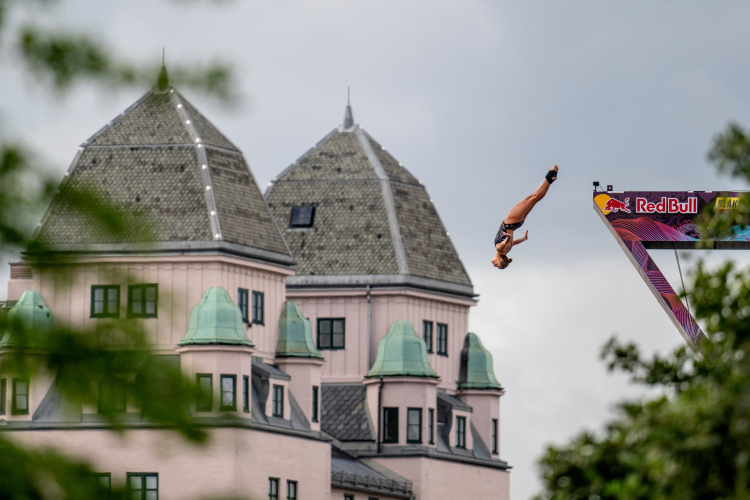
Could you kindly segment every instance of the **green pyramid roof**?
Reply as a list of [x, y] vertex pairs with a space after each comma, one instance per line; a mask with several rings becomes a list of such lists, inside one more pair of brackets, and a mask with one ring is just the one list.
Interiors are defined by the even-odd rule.
[[459, 389], [503, 389], [494, 374], [492, 356], [490, 352], [483, 346], [479, 336], [470, 332], [466, 335], [460, 357], [460, 368], [458, 380]]
[[188, 331], [180, 342], [181, 346], [187, 345], [220, 344], [254, 346], [245, 333], [242, 323], [242, 314], [239, 308], [231, 300], [226, 290], [221, 287], [212, 287], [205, 292], [203, 298], [191, 311]]
[[282, 310], [279, 322], [279, 336], [277, 344], [276, 353], [276, 357], [289, 357], [322, 358], [321, 353], [317, 350], [313, 341], [312, 332], [310, 323], [301, 313], [297, 305], [292, 301], [286, 301], [282, 306]]
[[387, 334], [379, 343], [375, 363], [366, 376], [374, 378], [378, 377], [405, 376], [438, 378], [438, 376], [431, 366], [428, 360], [426, 346], [423, 339], [419, 337], [411, 323], [405, 320], [398, 320], [392, 324]]
[[17, 346], [21, 344], [18, 334], [27, 334], [24, 343], [26, 347], [40, 347], [43, 343], [42, 336], [52, 331], [53, 327], [53, 317], [51, 312], [46, 306], [40, 293], [33, 290], [26, 290], [21, 296], [19, 300], [9, 311], [7, 317], [7, 328], [0, 340], [0, 348], [5, 348]]

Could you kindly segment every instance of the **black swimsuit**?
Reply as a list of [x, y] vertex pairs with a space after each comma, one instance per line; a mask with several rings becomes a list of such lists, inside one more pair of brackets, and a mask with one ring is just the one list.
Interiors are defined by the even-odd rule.
[[523, 225], [523, 221], [517, 222], [518, 223], [507, 224], [503, 221], [499, 229], [494, 241], [495, 245], [496, 245], [508, 238], [503, 233], [509, 230], [515, 231]]

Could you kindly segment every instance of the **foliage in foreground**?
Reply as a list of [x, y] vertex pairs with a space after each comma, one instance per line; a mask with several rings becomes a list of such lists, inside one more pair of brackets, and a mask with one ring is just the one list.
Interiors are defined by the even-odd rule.
[[[700, 261], [691, 275], [693, 285], [687, 296], [708, 337], [700, 346], [702, 358], [697, 360], [685, 346], [667, 356], [644, 359], [635, 344], [624, 344], [613, 338], [601, 350], [609, 369], [629, 374], [633, 382], [658, 389], [659, 397], [620, 403], [612, 420], [607, 422], [602, 433], [583, 432], [566, 445], [549, 447], [539, 462], [544, 489], [536, 498], [540, 500], [721, 499], [750, 499], [750, 268], [738, 269], [730, 262], [715, 270], [709, 270]], [[750, 136], [731, 124], [715, 141], [709, 157], [722, 172], [750, 181]], [[738, 210], [706, 214], [701, 229], [717, 234], [726, 232], [734, 225], [746, 227], [750, 218], [750, 204], [743, 200]]]
[[[145, 333], [136, 322], [114, 320], [84, 331], [63, 329], [57, 324], [51, 332], [28, 331], [6, 324], [7, 315], [0, 314], [0, 339], [11, 329], [15, 345], [0, 358], [2, 374], [24, 377], [54, 376], [56, 393], [74, 408], [97, 407], [97, 385], [112, 383], [124, 375], [137, 376], [126, 385], [127, 397], [141, 413], [141, 422], [170, 429], [196, 445], [206, 442], [207, 433], [191, 419], [190, 404], [193, 398], [191, 381], [183, 380], [179, 365], [161, 362], [153, 356]], [[66, 92], [81, 82], [92, 83], [106, 92], [125, 87], [148, 88], [155, 83], [158, 65], [129, 61], [109, 49], [105, 43], [80, 30], [52, 30], [44, 27], [55, 17], [54, 8], [63, 0], [0, 0], [0, 83], [4, 67], [18, 62], [33, 80], [47, 84], [57, 98], [63, 98]], [[52, 266], [60, 270], [55, 276], [62, 282], [72, 277], [66, 257], [49, 252], [41, 242], [33, 240], [33, 231], [59, 184], [60, 179], [41, 168], [32, 148], [16, 144], [3, 129], [0, 133], [0, 259], [26, 251], [37, 265]], [[102, 488], [92, 465], [66, 455], [63, 451], [22, 445], [12, 430], [3, 430], [0, 434], [0, 500], [43, 499], [63, 499], [90, 500], [126, 498], [124, 485], [113, 484], [112, 491]], [[193, 88], [224, 103], [236, 101], [231, 66], [215, 61], [208, 64], [170, 65], [171, 81], [179, 85]], [[97, 222], [95, 230], [114, 235], [148, 226], [132, 214], [123, 213], [93, 192], [70, 193], [62, 202], [67, 209], [87, 212]], [[111, 431], [124, 436], [127, 414], [113, 412], [99, 414]], [[10, 23], [11, 12], [31, 19], [26, 23]], [[141, 232], [139, 240], [148, 241], [151, 235]]]

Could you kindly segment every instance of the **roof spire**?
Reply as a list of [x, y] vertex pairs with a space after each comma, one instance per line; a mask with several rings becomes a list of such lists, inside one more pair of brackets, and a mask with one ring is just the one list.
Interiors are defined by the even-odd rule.
[[344, 129], [348, 129], [352, 128], [354, 124], [353, 115], [350, 103], [350, 89], [348, 86], [347, 91], [347, 104], [344, 117], [342, 128]]
[[162, 66], [158, 77], [157, 84], [157, 90], [160, 92], [164, 92], [168, 89], [169, 85], [168, 75], [165, 64], [165, 48], [163, 48], [163, 57]]

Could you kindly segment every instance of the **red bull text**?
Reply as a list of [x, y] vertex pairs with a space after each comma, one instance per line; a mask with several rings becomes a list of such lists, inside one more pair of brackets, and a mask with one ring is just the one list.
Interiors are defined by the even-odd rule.
[[650, 202], [645, 198], [636, 198], [636, 213], [669, 213], [692, 214], [697, 213], [697, 206], [698, 208], [697, 198], [688, 198], [685, 204], [676, 198], [669, 198], [663, 197], [659, 203]]

